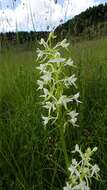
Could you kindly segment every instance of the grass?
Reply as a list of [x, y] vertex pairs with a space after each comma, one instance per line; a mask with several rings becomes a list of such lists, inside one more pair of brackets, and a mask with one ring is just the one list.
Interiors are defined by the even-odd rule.
[[[0, 54], [0, 190], [50, 190], [61, 190], [64, 185], [66, 173], [64, 169], [63, 155], [58, 137], [55, 133], [54, 128], [44, 132], [40, 118], [42, 110], [39, 104], [40, 100], [38, 95], [36, 82], [38, 75], [35, 68], [36, 66], [36, 57], [35, 50], [24, 50], [19, 48], [17, 49], [9, 49], [1, 53]], [[69, 55], [72, 57], [77, 65], [78, 86], [81, 96], [82, 103], [79, 108], [80, 115], [79, 116], [79, 122], [80, 128], [74, 129], [69, 129], [66, 137], [67, 147], [70, 152], [73, 149], [75, 144], [79, 143], [84, 150], [88, 146], [95, 147], [93, 146], [98, 146], [98, 151], [94, 159], [99, 165], [101, 169], [101, 180], [95, 184], [93, 181], [92, 190], [106, 190], [107, 184], [107, 152], [106, 154], [107, 146], [107, 52], [107, 39], [105, 39], [82, 42], [70, 47]]]

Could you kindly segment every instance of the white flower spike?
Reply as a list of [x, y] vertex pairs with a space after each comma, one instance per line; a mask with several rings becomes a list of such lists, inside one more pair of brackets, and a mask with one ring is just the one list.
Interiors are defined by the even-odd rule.
[[90, 190], [89, 184], [92, 177], [99, 177], [98, 172], [99, 174], [100, 169], [99, 168], [96, 164], [94, 165], [92, 165], [91, 160], [92, 162], [91, 155], [92, 157], [92, 153], [94, 153], [94, 149], [96, 149], [96, 146], [95, 148], [91, 150], [90, 148], [87, 149], [85, 153], [83, 153], [79, 147], [78, 143], [75, 147], [75, 150], [72, 152], [75, 153], [77, 152], [80, 156], [81, 160], [80, 158], [78, 161], [74, 159], [72, 159], [72, 163], [68, 169], [70, 172], [70, 174], [68, 182], [67, 181], [65, 188], [64, 186], [63, 190], [71, 189], [69, 190]]

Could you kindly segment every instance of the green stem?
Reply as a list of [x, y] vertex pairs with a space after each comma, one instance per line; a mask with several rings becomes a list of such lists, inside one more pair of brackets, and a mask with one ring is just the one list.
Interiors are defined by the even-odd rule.
[[62, 147], [65, 161], [66, 166], [67, 170], [69, 166], [69, 162], [67, 150], [65, 140], [63, 127], [62, 129], [63, 126], [59, 126], [60, 136]]
[[[67, 171], [69, 166], [69, 161], [68, 157], [66, 144], [65, 140], [64, 131], [64, 127], [63, 129], [64, 125], [63, 127], [64, 124], [62, 120], [63, 117], [62, 112], [62, 108], [59, 104], [56, 110], [56, 111], [58, 115], [58, 122], [57, 124], [59, 129], [61, 144], [62, 144], [62, 148], [64, 156], [64, 158]], [[59, 84], [58, 83], [56, 87], [56, 91], [55, 95], [57, 99], [59, 99], [63, 93], [63, 86], [62, 86]], [[61, 67], [59, 66], [56, 76], [55, 81], [58, 81], [60, 79]]]
[[64, 122], [62, 122], [62, 118], [63, 118], [62, 114], [62, 110], [60, 106], [57, 108], [57, 113], [59, 113], [58, 116], [59, 114], [58, 124], [57, 122], [58, 126], [60, 135], [60, 139], [62, 147], [62, 149], [64, 157], [66, 168], [68, 171], [69, 164], [69, 160], [67, 150], [65, 139], [64, 130], [63, 126], [64, 128], [63, 124], [64, 126]]

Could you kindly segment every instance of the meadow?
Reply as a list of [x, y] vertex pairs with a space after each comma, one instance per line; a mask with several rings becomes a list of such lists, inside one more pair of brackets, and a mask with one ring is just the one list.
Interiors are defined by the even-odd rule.
[[[54, 129], [50, 129], [49, 131], [44, 131], [41, 119], [42, 107], [41, 109], [40, 102], [39, 93], [37, 90], [37, 81], [39, 74], [36, 69], [37, 64], [36, 61], [36, 45], [32, 49], [16, 48], [10, 48], [0, 52], [0, 190], [59, 190], [63, 189], [66, 176], [61, 144], [56, 142], [58, 137], [55, 133]], [[67, 149], [70, 154], [76, 143], [80, 144], [83, 150], [88, 146], [92, 147], [97, 146], [98, 150], [94, 158], [94, 159], [98, 164], [101, 170], [100, 173], [100, 178], [98, 182], [93, 182], [91, 189], [94, 190], [107, 190], [107, 38], [103, 38], [98, 40], [86, 41], [77, 43], [74, 45], [71, 44], [69, 50], [68, 55], [64, 54], [64, 56], [70, 56], [74, 61], [77, 66], [75, 70], [78, 80], [78, 90], [80, 93], [80, 99], [82, 102], [78, 107], [79, 114], [78, 123], [80, 127], [78, 128], [71, 128], [66, 135]]]

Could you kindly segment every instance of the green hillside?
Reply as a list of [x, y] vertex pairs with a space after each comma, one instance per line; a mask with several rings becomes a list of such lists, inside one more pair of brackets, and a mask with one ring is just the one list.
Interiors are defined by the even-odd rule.
[[62, 36], [67, 36], [78, 37], [83, 36], [89, 38], [87, 39], [91, 39], [95, 37], [99, 37], [106, 36], [107, 34], [107, 3], [103, 4], [101, 4], [97, 6], [91, 7], [84, 12], [76, 16], [71, 20], [70, 20], [64, 24], [60, 25], [56, 30], [56, 32], [62, 34]]

